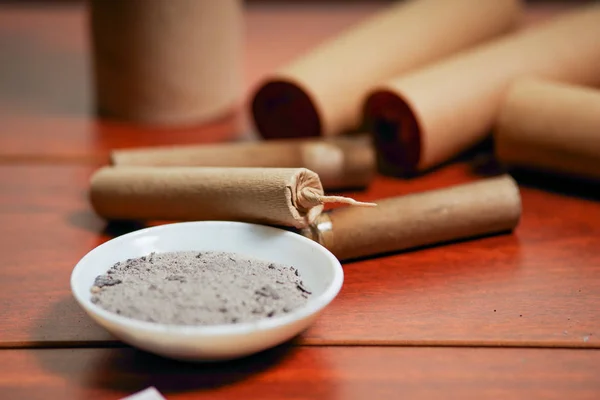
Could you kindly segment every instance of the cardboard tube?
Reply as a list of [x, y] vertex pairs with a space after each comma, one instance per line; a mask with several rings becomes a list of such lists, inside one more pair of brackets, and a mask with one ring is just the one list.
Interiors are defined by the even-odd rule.
[[324, 189], [339, 189], [368, 186], [373, 177], [376, 165], [374, 149], [368, 136], [358, 138], [290, 139], [268, 141], [227, 143], [203, 145], [191, 145], [114, 150], [111, 154], [112, 164], [117, 167], [130, 166], [192, 166], [215, 167], [250, 167], [295, 168], [303, 167], [313, 171], [319, 175]]
[[302, 230], [302, 234], [322, 244], [340, 259], [345, 260], [403, 250], [451, 241], [514, 230], [519, 221], [521, 213], [521, 203], [519, 190], [515, 181], [507, 175], [452, 187], [380, 200], [376, 208], [368, 209], [351, 208], [345, 209], [335, 209], [328, 213], [322, 213], [309, 228]]
[[446, 161], [479, 141], [488, 134], [497, 116], [508, 85], [515, 79], [525, 76], [538, 76], [578, 84], [591, 85], [600, 84], [600, 4], [586, 6], [537, 26], [505, 37], [454, 56], [438, 63], [390, 81], [369, 95], [365, 107], [365, 116], [373, 132], [381, 169], [389, 173], [400, 174], [422, 171]]
[[324, 195], [321, 183], [317, 174], [304, 168], [289, 169], [245, 168], [216, 168], [182, 167], [165, 168], [155, 167], [130, 167], [126, 168], [104, 167], [97, 171], [91, 179], [90, 200], [97, 214], [107, 219], [126, 220], [227, 220], [270, 224], [300, 228], [307, 226], [322, 212], [325, 202], [372, 205], [368, 203], [358, 203], [348, 198]]
[[395, 75], [437, 60], [461, 49], [478, 44], [510, 30], [516, 23], [520, 15], [521, 5], [519, 0], [405, 0], [332, 38], [265, 79], [256, 92], [252, 102], [252, 112], [257, 129], [264, 138], [333, 135], [357, 128], [361, 121], [361, 104], [365, 93], [374, 85]]
[[239, 0], [121, 0], [117, 1], [91, 0], [89, 4], [91, 37], [97, 107], [100, 114], [136, 123], [159, 125], [184, 125], [198, 123], [221, 116], [233, 110], [242, 96], [242, 55], [243, 3]]
[[600, 90], [544, 80], [523, 79], [512, 84], [504, 101], [494, 132], [495, 151], [498, 161], [506, 165], [537, 169], [585, 178], [600, 179]]

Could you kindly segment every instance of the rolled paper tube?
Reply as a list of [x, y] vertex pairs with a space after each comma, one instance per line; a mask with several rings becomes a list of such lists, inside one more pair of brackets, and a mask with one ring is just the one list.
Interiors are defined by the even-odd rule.
[[381, 169], [389, 173], [398, 174], [412, 173], [428, 169], [450, 159], [479, 141], [489, 133], [497, 117], [508, 86], [515, 79], [526, 76], [531, 76], [587, 85], [600, 85], [600, 5], [596, 3], [578, 9], [536, 26], [463, 52], [438, 63], [390, 81], [368, 96], [365, 107], [365, 117], [373, 133]]
[[117, 1], [89, 0], [90, 26], [96, 97], [99, 112], [104, 115], [137, 123], [156, 125], [189, 125], [220, 117], [232, 111], [240, 102], [243, 88], [241, 67], [243, 55], [243, 2], [239, 0], [121, 0]]
[[304, 167], [318, 174], [325, 190], [367, 186], [373, 178], [376, 165], [374, 148], [368, 136], [356, 138], [296, 139], [218, 144], [173, 146], [116, 150], [111, 153], [112, 164], [118, 167], [127, 166], [191, 166], [214, 167], [250, 167], [293, 168]]
[[373, 205], [369, 203], [360, 203], [348, 198], [336, 196], [325, 196], [318, 175], [309, 169], [229, 168], [175, 167], [171, 168], [151, 167], [130, 167], [126, 168], [104, 167], [97, 171], [91, 179], [90, 200], [97, 214], [107, 219], [124, 220], [226, 220], [269, 224], [299, 228], [307, 226], [322, 212], [324, 203], [331, 202], [364, 205]]
[[512, 84], [505, 99], [494, 130], [494, 141], [497, 160], [506, 165], [541, 170], [596, 180], [600, 179], [600, 90], [544, 80], [523, 79]]
[[514, 230], [519, 221], [521, 213], [521, 203], [519, 190], [515, 181], [506, 175], [472, 183], [414, 194], [390, 198], [377, 201], [377, 207], [372, 209], [340, 208], [321, 214], [310, 227], [302, 230], [302, 234], [320, 243], [330, 250], [339, 259], [346, 260], [452, 241]]
[[252, 101], [252, 109], [255, 125], [264, 138], [333, 135], [357, 128], [362, 119], [361, 106], [365, 93], [375, 85], [395, 75], [426, 64], [509, 31], [517, 22], [521, 13], [520, 0], [406, 0], [392, 6], [380, 13], [328, 40], [267, 78], [258, 88]]

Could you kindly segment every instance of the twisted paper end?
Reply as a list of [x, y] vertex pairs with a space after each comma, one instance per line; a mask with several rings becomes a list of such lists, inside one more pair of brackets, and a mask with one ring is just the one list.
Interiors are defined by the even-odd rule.
[[322, 194], [316, 189], [309, 187], [305, 187], [300, 192], [297, 200], [299, 205], [307, 209], [327, 203], [338, 203], [356, 206], [372, 207], [376, 206], [376, 203], [362, 202], [343, 196], [327, 196]]

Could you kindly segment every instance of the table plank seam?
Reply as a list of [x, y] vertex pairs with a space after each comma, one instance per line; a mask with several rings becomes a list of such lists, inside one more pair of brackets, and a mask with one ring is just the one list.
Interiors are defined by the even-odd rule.
[[[413, 341], [391, 340], [309, 340], [293, 343], [292, 346], [297, 347], [391, 347], [456, 348], [501, 348], [505, 349], [509, 348], [550, 349], [571, 349], [594, 350], [600, 349], [600, 345], [585, 343], [539, 342], [533, 341], [516, 341], [512, 342], [504, 341], [497, 342], [481, 341]], [[45, 341], [41, 342], [6, 342], [0, 343], [0, 350], [39, 349], [114, 348], [130, 348], [131, 346], [121, 342], [90, 342], [84, 341], [78, 342]]]

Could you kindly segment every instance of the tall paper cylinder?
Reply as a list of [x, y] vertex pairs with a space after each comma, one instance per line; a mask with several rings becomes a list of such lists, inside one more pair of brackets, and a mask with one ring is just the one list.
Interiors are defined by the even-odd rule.
[[471, 183], [419, 193], [379, 200], [376, 208], [340, 208], [320, 215], [311, 227], [303, 230], [302, 234], [319, 242], [326, 247], [339, 259], [345, 260], [403, 250], [451, 241], [510, 231], [518, 225], [521, 213], [521, 202], [519, 190], [515, 181], [510, 176], [502, 176]]
[[459, 50], [479, 43], [506, 32], [512, 28], [520, 15], [521, 6], [519, 0], [406, 0], [330, 39], [268, 77], [254, 95], [252, 108], [255, 124], [264, 138], [285, 137], [301, 137], [338, 134], [344, 131], [355, 129], [361, 121], [361, 103], [366, 91], [383, 80], [441, 58]]
[[197, 145], [188, 145], [114, 150], [111, 155], [112, 163], [116, 167], [131, 166], [191, 166], [214, 167], [253, 167], [294, 168], [303, 167], [313, 171], [319, 175], [324, 189], [341, 189], [367, 186], [373, 178], [376, 166], [374, 149], [368, 136], [353, 138], [339, 137], [323, 139], [289, 139], [253, 142], [243, 142]]
[[505, 165], [522, 167], [587, 178], [600, 179], [600, 90], [544, 80], [522, 79], [512, 84], [504, 101], [494, 131], [494, 139], [496, 158]]
[[321, 213], [326, 202], [372, 205], [337, 196], [325, 196], [318, 175], [308, 169], [300, 168], [225, 168], [179, 167], [166, 168], [156, 167], [131, 167], [125, 168], [103, 167], [92, 176], [90, 187], [90, 201], [96, 213], [104, 218], [119, 220], [227, 220], [270, 224], [300, 228], [307, 226]]
[[137, 123], [163, 125], [183, 125], [197, 123], [221, 116], [231, 111], [240, 99], [242, 87], [241, 78], [242, 52], [242, 0], [121, 0], [117, 1], [89, 0], [91, 36], [97, 106], [100, 114]]
[[594, 3], [542, 24], [477, 47], [407, 75], [400, 76], [383, 85], [368, 96], [365, 107], [365, 116], [372, 129], [382, 168], [389, 172], [399, 174], [425, 170], [448, 160], [479, 141], [488, 134], [497, 116], [507, 88], [512, 81], [522, 76], [538, 76], [578, 84], [593, 85], [600, 84], [600, 5]]

